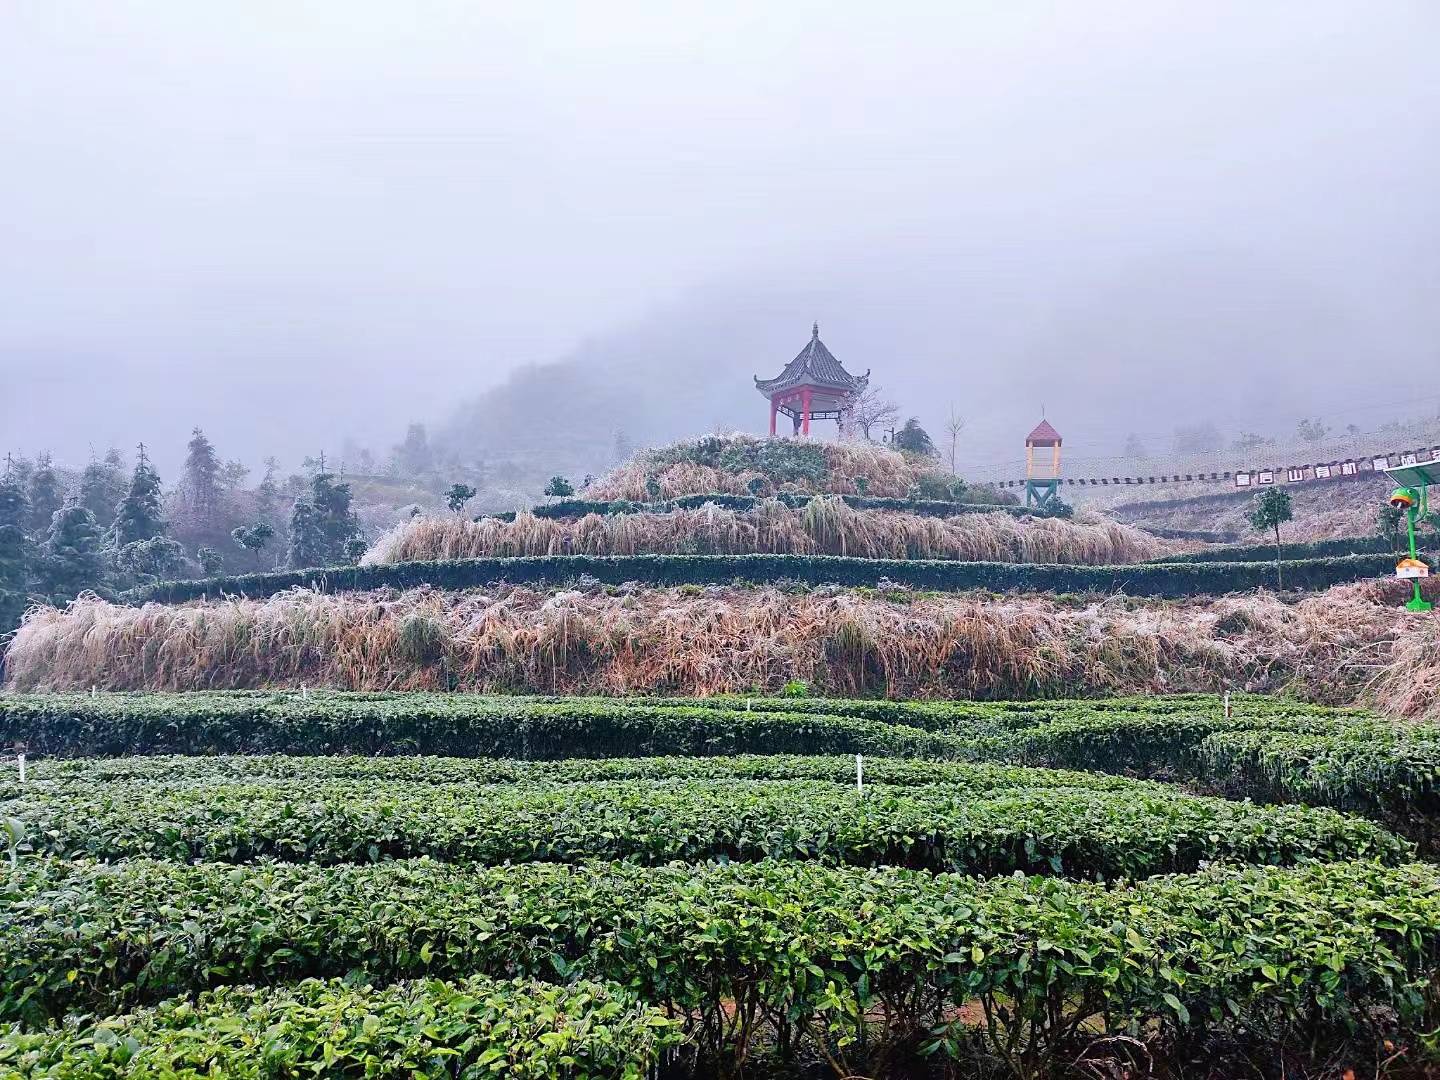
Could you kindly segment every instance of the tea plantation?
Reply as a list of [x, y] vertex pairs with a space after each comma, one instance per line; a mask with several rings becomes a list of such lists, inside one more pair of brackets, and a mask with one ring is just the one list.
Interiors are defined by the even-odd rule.
[[1440, 949], [1440, 867], [1433, 865], [1440, 738], [1429, 728], [1259, 696], [1153, 698], [985, 703], [776, 698], [624, 699], [292, 692], [202, 692], [179, 695], [94, 693], [0, 696], [0, 744], [26, 748], [24, 779], [17, 760], [0, 761], [0, 812], [8, 854], [0, 886], [0, 1077], [105, 1077], [1258, 1076], [1423, 1075], [1431, 1061]]

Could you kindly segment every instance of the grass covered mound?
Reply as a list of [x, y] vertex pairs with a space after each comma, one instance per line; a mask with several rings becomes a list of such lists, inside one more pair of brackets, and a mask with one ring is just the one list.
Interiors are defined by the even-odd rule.
[[1090, 565], [1132, 564], [1184, 549], [1181, 544], [1157, 538], [1139, 529], [1100, 519], [1075, 521], [1056, 518], [1020, 518], [1004, 513], [974, 513], [945, 518], [893, 511], [858, 510], [836, 497], [818, 497], [796, 509], [771, 498], [742, 511], [709, 504], [661, 513], [589, 514], [568, 521], [519, 512], [513, 519], [444, 517], [415, 518], [384, 534], [363, 557], [362, 565], [382, 565], [415, 561], [567, 555], [709, 555], [776, 554], [849, 556], [876, 559], [911, 559]]
[[600, 500], [626, 499], [641, 502], [711, 493], [764, 496], [778, 492], [855, 495], [894, 498], [947, 498], [959, 501], [1010, 501], [989, 488], [968, 488], [934, 464], [868, 443], [855, 441], [831, 442], [797, 438], [765, 438], [744, 434], [718, 435], [646, 450], [586, 487], [585, 497]]

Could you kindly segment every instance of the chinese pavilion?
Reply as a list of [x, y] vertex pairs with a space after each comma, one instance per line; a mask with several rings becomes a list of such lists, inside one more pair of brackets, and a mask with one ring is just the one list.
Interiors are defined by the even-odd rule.
[[869, 370], [859, 377], [849, 374], [818, 337], [818, 321], [812, 328], [812, 338], [796, 357], [775, 378], [764, 380], [754, 377], [756, 389], [770, 400], [770, 435], [775, 436], [777, 413], [792, 418], [795, 434], [809, 435], [811, 420], [834, 419], [843, 427], [845, 411], [856, 396], [863, 392], [868, 384]]

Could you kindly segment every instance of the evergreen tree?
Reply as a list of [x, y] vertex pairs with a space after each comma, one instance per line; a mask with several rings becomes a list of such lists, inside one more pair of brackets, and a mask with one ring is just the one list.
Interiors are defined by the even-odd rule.
[[49, 530], [54, 514], [62, 507], [63, 495], [59, 481], [53, 469], [49, 453], [40, 456], [28, 482], [27, 498], [29, 505], [28, 531], [38, 538], [43, 538]]
[[110, 537], [111, 546], [118, 550], [132, 543], [164, 534], [167, 529], [160, 501], [160, 478], [146, 459], [143, 442], [139, 448], [139, 454], [127, 493], [116, 508], [115, 518]]
[[892, 444], [895, 449], [918, 456], [929, 457], [935, 456], [936, 452], [931, 438], [915, 417], [910, 417], [895, 435]]
[[200, 428], [196, 427], [192, 431], [192, 437], [187, 445], [187, 454], [181, 482], [182, 502], [191, 516], [198, 522], [208, 524], [218, 505], [220, 497], [220, 479], [222, 468], [220, 460], [208, 438]]
[[185, 564], [184, 550], [180, 543], [168, 537], [157, 536], [146, 540], [136, 541], [121, 548], [115, 555], [115, 562], [118, 569], [136, 585], [163, 579], [174, 579]]
[[220, 552], [210, 547], [202, 546], [196, 550], [196, 559], [206, 577], [217, 577], [224, 571], [224, 558]]
[[412, 423], [408, 426], [404, 442], [394, 447], [392, 459], [395, 469], [400, 475], [409, 477], [418, 476], [433, 471], [434, 465], [434, 455], [429, 443], [425, 425], [418, 423]]
[[292, 507], [289, 528], [289, 541], [287, 557], [287, 568], [295, 570], [324, 565], [326, 561], [326, 542], [321, 517], [314, 503], [307, 498], [297, 498]]
[[477, 494], [475, 487], [456, 482], [446, 493], [446, 499], [447, 505], [451, 511], [458, 515], [462, 513], [466, 503]]
[[86, 590], [99, 588], [103, 583], [105, 564], [102, 548], [103, 536], [92, 514], [80, 504], [71, 502], [55, 513], [41, 556], [41, 570], [44, 587], [52, 602], [62, 604]]
[[256, 489], [255, 507], [257, 521], [267, 523], [273, 529], [278, 524], [281, 498], [277, 477], [278, 473], [278, 460], [272, 456], [265, 459], [265, 472]]
[[351, 508], [352, 493], [349, 484], [335, 481], [334, 475], [326, 470], [323, 454], [317, 462], [317, 470], [311, 479], [309, 494], [296, 499], [292, 508], [287, 565], [292, 569], [331, 565], [354, 561], [365, 547], [358, 520]]
[[89, 462], [82, 474], [79, 491], [79, 501], [104, 529], [112, 526], [117, 506], [125, 494], [126, 488], [118, 452], [112, 448], [102, 460]]
[[310, 500], [317, 513], [322, 537], [323, 565], [349, 561], [352, 542], [360, 537], [361, 530], [357, 519], [351, 508], [352, 492], [348, 483], [336, 483], [333, 474], [324, 471], [322, 458], [322, 468], [312, 479]]
[[259, 521], [247, 527], [238, 527], [232, 530], [232, 537], [238, 545], [254, 553], [256, 571], [260, 571], [262, 551], [270, 539], [274, 537], [275, 531], [268, 522]]
[[567, 498], [573, 496], [574, 492], [573, 486], [569, 480], [562, 476], [557, 475], [551, 477], [543, 492], [546, 497], [553, 498]]
[[0, 644], [18, 626], [22, 615], [29, 602], [29, 592], [33, 558], [30, 543], [22, 528], [15, 524], [0, 524]]
[[0, 476], [0, 526], [13, 525], [23, 530], [27, 528], [30, 520], [29, 505], [23, 485], [13, 474], [10, 467], [11, 461], [7, 455], [7, 467], [5, 473]]

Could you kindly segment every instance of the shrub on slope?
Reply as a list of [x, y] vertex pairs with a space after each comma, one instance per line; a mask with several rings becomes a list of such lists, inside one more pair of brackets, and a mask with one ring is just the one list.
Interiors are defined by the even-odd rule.
[[[1291, 687], [1313, 701], [1353, 702], [1371, 678], [1430, 624], [1341, 588], [1288, 605], [1267, 595], [1199, 602], [1056, 602], [1035, 597], [988, 599], [971, 595], [878, 594], [837, 589], [790, 593], [775, 589], [645, 589], [618, 596], [600, 590], [548, 593], [502, 587], [484, 592], [446, 593], [428, 589], [335, 595], [296, 590], [266, 599], [126, 607], [91, 599], [30, 616], [10, 647], [6, 666], [14, 689], [172, 689], [325, 686], [358, 690], [423, 689], [503, 692], [691, 695], [774, 693], [795, 679], [826, 695], [973, 698], [1021, 698]], [[1407, 711], [1424, 710], [1429, 697], [1407, 699]]]
[[898, 512], [855, 510], [838, 498], [818, 498], [795, 510], [771, 499], [753, 509], [736, 511], [711, 505], [665, 513], [591, 514], [566, 521], [520, 513], [513, 519], [420, 518], [400, 525], [380, 538], [362, 560], [362, 566], [413, 561], [558, 555], [703, 555], [774, 554], [855, 556], [880, 559], [940, 559], [997, 562], [1115, 565], [1152, 559], [1180, 547], [1137, 529], [1105, 520], [1079, 522], [1056, 518], [1019, 519], [1009, 514], [970, 514], [945, 519]]
[[702, 493], [769, 494], [778, 491], [819, 494], [828, 493], [903, 498], [928, 477], [944, 483], [954, 479], [939, 472], [936, 466], [869, 443], [848, 441], [831, 443], [797, 438], [770, 439], [741, 434], [717, 436], [645, 450], [585, 488], [587, 498], [643, 501]]

